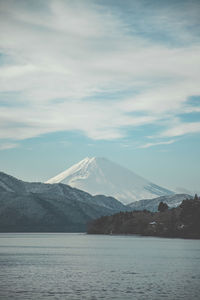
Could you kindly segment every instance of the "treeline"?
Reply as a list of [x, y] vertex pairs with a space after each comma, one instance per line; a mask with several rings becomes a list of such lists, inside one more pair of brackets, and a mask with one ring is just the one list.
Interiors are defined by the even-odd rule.
[[109, 216], [105, 216], [91, 222], [88, 226], [88, 234], [138, 234], [146, 236], [174, 237], [191, 238], [200, 238], [200, 199], [196, 194], [193, 200], [189, 199], [184, 200], [179, 207], [175, 208], [169, 209], [166, 203], [161, 202], [158, 207], [158, 212], [151, 212], [146, 210], [140, 211], [122, 212]]

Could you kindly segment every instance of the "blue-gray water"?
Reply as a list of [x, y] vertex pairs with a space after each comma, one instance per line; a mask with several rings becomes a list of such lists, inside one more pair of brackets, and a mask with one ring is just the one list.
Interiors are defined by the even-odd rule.
[[130, 236], [112, 236], [77, 234], [0, 234], [0, 299], [16, 299], [25, 300], [32, 299], [36, 300], [43, 299], [109, 299], [132, 300], [143, 299], [147, 300], [156, 299], [200, 299], [200, 240], [167, 239]]

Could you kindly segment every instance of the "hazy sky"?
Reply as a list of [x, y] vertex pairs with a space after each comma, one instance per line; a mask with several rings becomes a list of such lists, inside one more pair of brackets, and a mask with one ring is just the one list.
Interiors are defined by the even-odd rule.
[[172, 189], [180, 187], [194, 191], [200, 191], [200, 31], [200, 1], [128, 0], [62, 0], [36, 1], [20, 0], [0, 0], [0, 162], [1, 170], [25, 180], [46, 180], [87, 156], [104, 156], [130, 169], [156, 183]]

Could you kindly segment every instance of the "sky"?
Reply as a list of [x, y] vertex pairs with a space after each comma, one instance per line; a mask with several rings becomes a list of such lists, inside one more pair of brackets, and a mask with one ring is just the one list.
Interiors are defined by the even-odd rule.
[[45, 181], [86, 157], [101, 156], [112, 160], [159, 185], [178, 191], [200, 192], [200, 31], [200, 0], [194, 0], [80, 0], [52, 0], [46, 1], [34, 0], [0, 0], [0, 170], [27, 181]]

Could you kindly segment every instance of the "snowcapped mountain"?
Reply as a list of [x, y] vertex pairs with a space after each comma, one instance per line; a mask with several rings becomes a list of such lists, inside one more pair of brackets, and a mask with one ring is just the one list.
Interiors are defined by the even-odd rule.
[[129, 207], [133, 210], [143, 210], [145, 209], [154, 212], [158, 211], [158, 206], [160, 202], [163, 202], [167, 204], [169, 208], [175, 207], [179, 206], [182, 202], [184, 200], [189, 199], [193, 199], [193, 197], [191, 195], [187, 194], [175, 194], [173, 195], [163, 196], [152, 199], [146, 199], [134, 202], [127, 205]]
[[68, 232], [85, 231], [87, 222], [100, 216], [113, 214], [120, 211], [131, 210], [112, 197], [98, 196], [93, 196], [83, 191], [76, 189], [64, 184], [54, 184], [34, 183], [24, 182], [4, 173], [0, 172], [0, 232], [14, 232], [18, 231], [35, 232], [61, 231]]
[[47, 181], [47, 183], [63, 183], [80, 189], [89, 193], [93, 195], [102, 194], [108, 196], [113, 196], [124, 204], [128, 204], [134, 201], [142, 199], [150, 198], [154, 198], [159, 196], [175, 194], [173, 192], [157, 185], [145, 179], [131, 171], [119, 165], [104, 158], [94, 157], [92, 158], [86, 158], [71, 167], [65, 171], [52, 178]]

